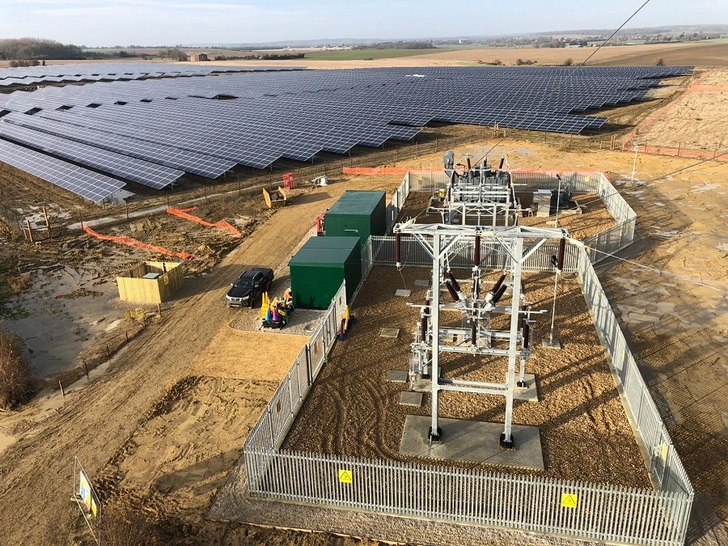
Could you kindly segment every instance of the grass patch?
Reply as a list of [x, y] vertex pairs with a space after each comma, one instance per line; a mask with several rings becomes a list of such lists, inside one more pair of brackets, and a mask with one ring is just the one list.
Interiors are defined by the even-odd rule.
[[0, 331], [0, 409], [5, 410], [16, 408], [27, 401], [33, 393], [34, 387], [31, 368], [23, 358], [24, 345], [22, 340], [15, 334], [8, 332]]
[[315, 52], [306, 52], [305, 57], [302, 61], [312, 60], [335, 61], [360, 60], [376, 60], [390, 58], [395, 58], [419, 55], [423, 55], [458, 50], [459, 48], [414, 49], [373, 49], [354, 49], [334, 50]]

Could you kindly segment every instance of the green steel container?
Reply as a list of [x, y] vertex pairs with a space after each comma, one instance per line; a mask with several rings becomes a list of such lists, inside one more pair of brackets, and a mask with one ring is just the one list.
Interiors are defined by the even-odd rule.
[[361, 252], [358, 237], [311, 237], [292, 258], [289, 263], [292, 292], [294, 307], [301, 308], [324, 309], [328, 307], [342, 282], [346, 280], [347, 299], [350, 299], [361, 281]]
[[326, 237], [335, 236], [354, 236], [359, 237], [361, 247], [371, 235], [384, 235], [386, 231], [386, 212], [385, 191], [367, 191], [347, 190], [342, 196], [326, 213], [324, 221], [324, 229]]

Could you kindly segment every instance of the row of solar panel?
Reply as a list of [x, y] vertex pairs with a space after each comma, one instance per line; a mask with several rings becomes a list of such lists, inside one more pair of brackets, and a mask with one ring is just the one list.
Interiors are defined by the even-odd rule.
[[295, 70], [302, 69], [298, 67], [252, 66], [231, 66], [190, 64], [148, 63], [138, 63], [111, 63], [65, 64], [28, 67], [0, 68], [0, 80], [8, 79], [33, 78], [55, 78], [73, 78], [92, 79], [103, 76], [134, 76], [133, 80], [139, 77], [154, 77], [178, 75], [208, 75], [214, 73]]
[[4, 140], [0, 140], [0, 161], [12, 166], [92, 201], [98, 204], [125, 186], [124, 182], [103, 175], [68, 163], [44, 154]]
[[126, 156], [116, 152], [105, 150], [89, 145], [67, 140], [50, 134], [46, 134], [0, 120], [0, 136], [8, 140], [37, 149], [68, 160], [124, 178], [155, 189], [162, 189], [173, 183], [185, 174], [184, 171], [170, 168], [147, 161]]

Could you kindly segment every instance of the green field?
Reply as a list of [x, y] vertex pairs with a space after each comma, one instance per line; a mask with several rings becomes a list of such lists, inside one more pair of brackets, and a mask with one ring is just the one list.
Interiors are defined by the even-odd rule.
[[306, 52], [305, 57], [303, 61], [309, 60], [336, 61], [359, 60], [373, 60], [421, 55], [461, 49], [456, 47], [450, 48], [420, 49], [352, 49], [332, 50], [316, 52]]

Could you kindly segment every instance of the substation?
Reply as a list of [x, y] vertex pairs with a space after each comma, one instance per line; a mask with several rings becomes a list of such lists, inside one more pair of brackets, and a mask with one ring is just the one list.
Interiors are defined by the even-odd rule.
[[[349, 287], [346, 273], [322, 320], [247, 441], [244, 452], [249, 497], [478, 524], [496, 525], [620, 543], [682, 544], [692, 501], [692, 489], [598, 282], [591, 263], [632, 243], [635, 215], [602, 173], [521, 173], [508, 169], [507, 161], [455, 164], [453, 152], [447, 153], [442, 173], [408, 173], [387, 207], [385, 236], [362, 230], [361, 286]], [[580, 196], [597, 196], [615, 220], [610, 228], [580, 241], [565, 227], [589, 212]], [[377, 202], [374, 196], [359, 196], [355, 200]]]

